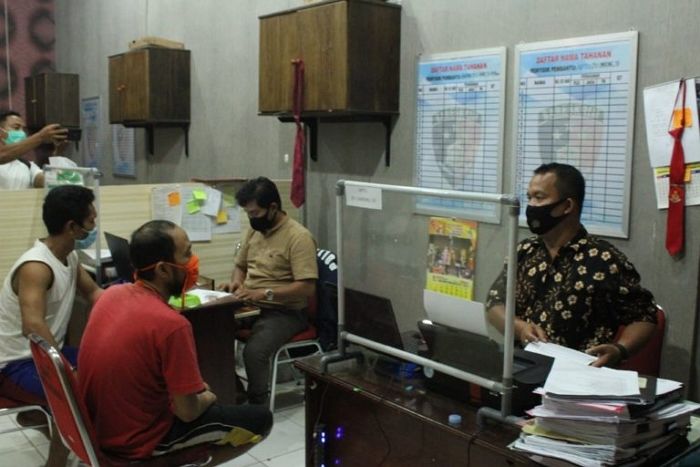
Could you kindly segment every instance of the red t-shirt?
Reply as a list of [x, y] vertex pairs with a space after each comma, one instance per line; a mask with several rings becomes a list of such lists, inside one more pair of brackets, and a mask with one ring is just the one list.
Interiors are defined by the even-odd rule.
[[79, 385], [92, 423], [96, 431], [98, 444], [102, 450], [127, 458], [141, 458], [149, 456], [171, 427], [174, 417], [171, 408], [172, 396], [196, 393], [205, 388], [198, 366], [191, 326], [187, 319], [164, 303], [153, 291], [138, 285], [129, 284], [109, 287], [93, 307], [81, 342], [78, 363]]

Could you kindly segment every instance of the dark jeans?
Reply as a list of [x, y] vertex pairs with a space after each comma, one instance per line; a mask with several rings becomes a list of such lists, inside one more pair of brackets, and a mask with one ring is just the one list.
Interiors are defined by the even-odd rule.
[[261, 313], [255, 320], [251, 328], [251, 334], [245, 346], [243, 354], [248, 381], [248, 395], [250, 403], [259, 404], [265, 404], [269, 393], [270, 364], [274, 355], [281, 346], [289, 341], [293, 336], [306, 329], [308, 325], [308, 316], [306, 310], [261, 309]]
[[267, 407], [255, 405], [232, 406], [213, 404], [202, 415], [192, 422], [184, 422], [176, 418], [170, 430], [154, 450], [154, 455], [162, 454], [187, 447], [206, 442], [214, 442], [219, 441], [236, 431], [240, 432], [235, 438], [241, 444], [245, 444], [249, 438], [248, 434], [241, 430], [245, 430], [252, 435], [266, 436], [272, 427], [273, 417]]

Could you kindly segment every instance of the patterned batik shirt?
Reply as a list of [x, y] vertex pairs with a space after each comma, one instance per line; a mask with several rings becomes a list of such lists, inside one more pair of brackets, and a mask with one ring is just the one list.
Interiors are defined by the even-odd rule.
[[[518, 261], [516, 287], [516, 316], [523, 320], [540, 326], [546, 333], [551, 342], [583, 351], [592, 346], [612, 342], [620, 325], [635, 322], [656, 322], [656, 307], [652, 294], [640, 286], [640, 276], [625, 255], [608, 242], [590, 235], [582, 226], [576, 236], [559, 250], [557, 256], [552, 259], [543, 241], [538, 236], [519, 242], [517, 249]], [[506, 265], [490, 289], [486, 303], [486, 309], [498, 304], [505, 304], [506, 294]]]

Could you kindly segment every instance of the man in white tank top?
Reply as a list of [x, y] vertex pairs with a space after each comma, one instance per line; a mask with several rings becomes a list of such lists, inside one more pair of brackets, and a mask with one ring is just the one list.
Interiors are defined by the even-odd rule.
[[[26, 336], [34, 332], [63, 352], [74, 365], [77, 359], [77, 351], [63, 346], [76, 291], [93, 304], [102, 291], [80, 265], [75, 248], [84, 248], [94, 241], [96, 234], [96, 211], [93, 205], [94, 195], [90, 189], [78, 186], [60, 186], [50, 191], [44, 200], [42, 216], [48, 232], [47, 238], [34, 241], [34, 246], [20, 257], [12, 267], [5, 279], [0, 294], [0, 395], [25, 403], [41, 403], [46, 406], [45, 397], [31, 355], [29, 341]], [[52, 438], [47, 465], [65, 465], [67, 454], [57, 435]]]

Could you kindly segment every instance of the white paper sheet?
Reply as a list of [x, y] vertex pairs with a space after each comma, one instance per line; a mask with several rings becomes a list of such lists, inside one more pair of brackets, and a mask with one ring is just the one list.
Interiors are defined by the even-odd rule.
[[[183, 203], [179, 185], [167, 185], [169, 186], [153, 187], [151, 197], [151, 219], [156, 220], [167, 220], [180, 225], [183, 211]], [[169, 201], [175, 199], [180, 201], [176, 203]]]
[[638, 373], [634, 371], [616, 370], [605, 368], [598, 368], [561, 358], [556, 358], [544, 386], [545, 393], [563, 396], [599, 397], [606, 396], [622, 398], [640, 396]]
[[[669, 165], [673, 147], [673, 139], [668, 132], [675, 101], [679, 87], [679, 80], [648, 87], [644, 89], [644, 111], [646, 127], [648, 150], [651, 166], [654, 168]], [[700, 161], [700, 135], [698, 117], [698, 111], [696, 99], [695, 79], [686, 79], [686, 107], [690, 107], [692, 118], [692, 126], [685, 128], [682, 139], [685, 155], [685, 163], [696, 162]], [[679, 98], [679, 109], [682, 104]]]
[[528, 344], [525, 348], [525, 350], [558, 359], [562, 359], [584, 365], [588, 365], [597, 359], [595, 357], [579, 351], [556, 344], [547, 342], [535, 342]]
[[201, 212], [206, 215], [213, 217], [216, 217], [222, 205], [222, 192], [216, 189], [211, 187], [206, 187], [207, 198], [205, 202], [201, 208]]
[[463, 330], [484, 336], [489, 336], [486, 315], [483, 303], [472, 301], [446, 294], [424, 289], [424, 305], [428, 318], [433, 322]]

